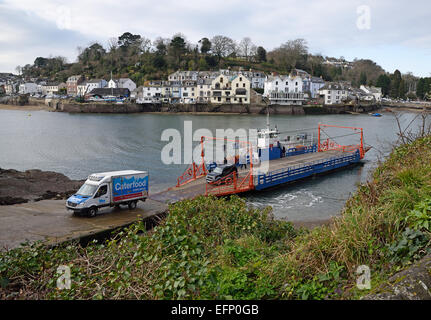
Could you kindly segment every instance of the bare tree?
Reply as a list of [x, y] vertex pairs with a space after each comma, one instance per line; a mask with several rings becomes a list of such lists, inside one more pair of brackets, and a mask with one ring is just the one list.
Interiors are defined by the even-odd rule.
[[288, 70], [295, 68], [298, 63], [302, 59], [307, 56], [308, 52], [308, 46], [306, 40], [302, 39], [296, 39], [294, 40], [290, 40], [283, 44], [278, 48], [267, 54], [272, 58], [273, 58], [278, 65]]
[[152, 43], [150, 39], [145, 37], [142, 37], [140, 40], [140, 48], [143, 53], [145, 53], [150, 52], [150, 51], [152, 47]]
[[118, 44], [118, 39], [116, 37], [112, 37], [108, 39], [107, 44], [108, 51], [111, 52], [115, 50], [116, 48], [117, 50]]
[[211, 39], [212, 47], [212, 52], [216, 55], [218, 56], [219, 60], [223, 57], [225, 57], [235, 51], [235, 43], [231, 38], [224, 36], [220, 35], [216, 35]]
[[22, 72], [22, 68], [19, 64], [15, 69], [19, 76], [20, 76]]
[[252, 55], [253, 47], [255, 51], [256, 50], [256, 46], [253, 43], [249, 37], [244, 37], [239, 44], [239, 46], [240, 54], [245, 57], [245, 58], [248, 62], [249, 60]]

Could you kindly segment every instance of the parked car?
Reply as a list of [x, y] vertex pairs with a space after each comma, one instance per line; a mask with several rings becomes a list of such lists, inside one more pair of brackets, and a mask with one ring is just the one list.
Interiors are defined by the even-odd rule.
[[228, 179], [222, 179], [227, 177], [233, 173], [237, 178], [238, 176], [238, 172], [237, 168], [235, 164], [224, 164], [226, 165], [222, 165], [215, 167], [212, 171], [207, 174], [206, 179], [207, 183], [211, 184], [215, 184], [220, 185], [218, 184], [226, 183]]

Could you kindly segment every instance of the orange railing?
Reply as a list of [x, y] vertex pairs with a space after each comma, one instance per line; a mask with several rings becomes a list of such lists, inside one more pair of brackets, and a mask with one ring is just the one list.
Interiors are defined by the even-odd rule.
[[175, 186], [179, 187], [197, 179], [198, 178], [206, 175], [207, 173], [206, 168], [204, 162], [200, 165], [196, 165], [194, 161], [185, 171], [181, 176], [177, 178], [177, 185]]
[[221, 196], [243, 192], [254, 189], [254, 186], [252, 182], [250, 184], [250, 170], [244, 178], [239, 177], [235, 172], [221, 179], [214, 183], [206, 183], [206, 191], [205, 196], [210, 194], [214, 195]]
[[[363, 143], [364, 144], [363, 132], [363, 128], [353, 127], [338, 126], [334, 125], [318, 124], [318, 152], [333, 150], [340, 150], [344, 152], [354, 152], [359, 149], [360, 156], [361, 160], [365, 154]], [[350, 129], [354, 131], [353, 134], [357, 134], [360, 135], [360, 143], [351, 145], [341, 145], [336, 142], [330, 137], [323, 140], [321, 131], [323, 131], [323, 128], [333, 128]]]

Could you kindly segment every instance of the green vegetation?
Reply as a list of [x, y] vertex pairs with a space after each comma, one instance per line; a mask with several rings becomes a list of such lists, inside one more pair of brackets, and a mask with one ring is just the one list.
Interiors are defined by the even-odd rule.
[[[144, 37], [127, 32], [116, 38], [111, 38], [105, 47], [96, 42], [85, 48], [78, 48], [78, 57], [76, 62], [68, 64], [64, 57], [55, 57], [49, 58], [37, 57], [32, 65], [28, 64], [22, 67], [18, 66], [16, 71], [24, 76], [48, 78], [64, 82], [70, 75], [82, 74], [89, 78], [101, 78], [110, 79], [111, 70], [114, 77], [129, 77], [141, 86], [146, 80], [167, 79], [167, 75], [177, 70], [217, 70], [221, 68], [237, 68], [261, 70], [267, 73], [276, 72], [283, 74], [287, 74], [294, 68], [302, 69], [314, 76], [330, 81], [344, 80], [351, 81], [353, 85], [366, 84], [375, 85], [379, 75], [384, 74], [384, 70], [371, 60], [355, 60], [351, 68], [339, 67], [324, 63], [326, 58], [319, 54], [312, 55], [308, 51], [308, 43], [303, 39], [289, 40], [273, 50], [268, 52], [264, 47], [256, 45], [247, 36], [238, 42], [226, 36], [217, 35], [210, 39], [205, 37], [195, 44], [189, 42], [183, 34], [176, 34], [171, 38], [158, 38], [153, 41]], [[341, 56], [340, 61], [345, 61]]]
[[[137, 223], [104, 243], [92, 243], [84, 248], [76, 244], [50, 248], [39, 244], [0, 253], [0, 298], [100, 299], [106, 298], [172, 299], [355, 299], [366, 293], [356, 288], [356, 267], [367, 264], [371, 270], [372, 289], [385, 282], [390, 276], [430, 251], [431, 191], [431, 136], [426, 136], [395, 148], [389, 158], [375, 170], [371, 181], [359, 187], [357, 192], [347, 203], [342, 213], [331, 225], [319, 227], [309, 231], [294, 229], [290, 223], [273, 220], [270, 209], [260, 210], [247, 208], [245, 202], [236, 196], [228, 199], [205, 197], [180, 202], [170, 206], [169, 214], [165, 221], [150, 232], [146, 232], [144, 223]], [[57, 268], [60, 264], [71, 266], [72, 290], [56, 290]]]

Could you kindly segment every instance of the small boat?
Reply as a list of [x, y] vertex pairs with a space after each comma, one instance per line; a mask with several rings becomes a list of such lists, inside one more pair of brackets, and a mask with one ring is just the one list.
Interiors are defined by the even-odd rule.
[[383, 115], [379, 113], [371, 113], [369, 114], [375, 117], [380, 117]]

